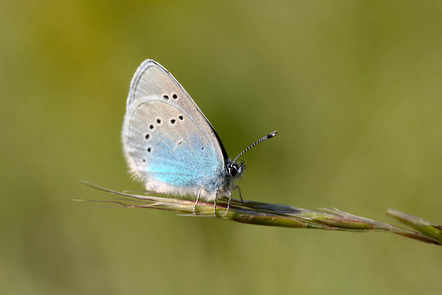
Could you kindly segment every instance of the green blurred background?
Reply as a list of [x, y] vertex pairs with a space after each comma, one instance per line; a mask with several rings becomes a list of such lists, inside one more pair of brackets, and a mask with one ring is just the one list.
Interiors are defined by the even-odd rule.
[[2, 203], [0, 211], [0, 293], [8, 294], [440, 294], [442, 273], [442, 248], [384, 233], [363, 234], [307, 230], [297, 230], [244, 225], [207, 218], [186, 218], [167, 212], [136, 209], [108, 209], [95, 204], [73, 202], [72, 199], [105, 199], [104, 194], [80, 184], [77, 180], [87, 180], [117, 190], [142, 190], [142, 184], [131, 181], [121, 152], [120, 133], [129, 83], [139, 64], [146, 58], [155, 59], [173, 73], [215, 126], [229, 154], [233, 156], [255, 140], [273, 130], [280, 132], [278, 137], [258, 147], [243, 157], [249, 169], [240, 184], [245, 199], [292, 205], [305, 208], [332, 207], [378, 220], [390, 222], [384, 211], [391, 207], [441, 224], [442, 202], [442, 2], [431, 1], [124, 1], [2, 1], [0, 16], [1, 31], [0, 64], [1, 117], [0, 174]]

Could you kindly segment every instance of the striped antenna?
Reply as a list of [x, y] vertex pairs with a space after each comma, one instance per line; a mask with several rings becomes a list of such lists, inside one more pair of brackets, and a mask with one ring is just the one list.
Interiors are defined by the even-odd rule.
[[263, 137], [248, 147], [239, 154], [232, 162], [233, 163], [242, 155], [249, 150], [258, 144], [264, 141], [274, 137], [276, 136], [278, 132], [276, 131], [274, 131]]

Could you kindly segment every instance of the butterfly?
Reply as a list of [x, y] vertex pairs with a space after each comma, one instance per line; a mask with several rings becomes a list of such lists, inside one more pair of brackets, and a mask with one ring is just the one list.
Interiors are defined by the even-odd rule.
[[131, 82], [124, 119], [122, 133], [122, 139], [124, 154], [130, 170], [135, 178], [143, 182], [148, 191], [175, 196], [187, 196], [196, 200], [193, 211], [195, 215], [199, 199], [214, 203], [214, 212], [216, 216], [216, 203], [219, 197], [228, 197], [227, 213], [230, 206], [233, 191], [237, 188], [242, 202], [241, 191], [235, 183], [243, 174], [245, 170], [244, 162], [236, 162], [241, 155], [257, 144], [276, 135], [275, 131], [262, 138], [243, 151], [233, 160], [229, 159], [221, 141], [214, 128], [196, 104], [176, 79], [163, 67], [158, 63], [152, 60], [145, 60], [138, 68]]

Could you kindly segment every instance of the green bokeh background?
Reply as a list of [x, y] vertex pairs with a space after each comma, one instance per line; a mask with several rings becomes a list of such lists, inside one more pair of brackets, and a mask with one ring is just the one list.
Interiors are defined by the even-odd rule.
[[390, 207], [442, 224], [442, 202], [442, 3], [437, 1], [44, 1], [3, 1], [0, 10], [0, 118], [0, 170], [1, 192], [0, 223], [0, 294], [440, 294], [442, 273], [442, 248], [384, 233], [363, 234], [274, 228], [238, 224], [207, 218], [186, 218], [167, 212], [136, 209], [109, 209], [89, 203], [76, 203], [70, 199], [105, 199], [105, 195], [76, 182], [85, 179], [116, 190], [142, 190], [142, 184], [131, 181], [121, 152], [120, 133], [129, 83], [138, 65], [146, 58], [154, 58], [174, 74], [215, 126], [229, 154], [233, 156], [255, 140], [273, 130], [279, 130], [279, 136], [243, 156], [249, 170], [240, 184], [245, 199], [293, 205], [305, 208], [332, 207], [382, 221], [392, 221], [383, 214]]

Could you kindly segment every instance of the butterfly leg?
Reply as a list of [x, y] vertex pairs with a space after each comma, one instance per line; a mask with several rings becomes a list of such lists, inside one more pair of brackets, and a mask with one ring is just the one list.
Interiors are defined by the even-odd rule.
[[218, 191], [217, 190], [216, 195], [214, 201], [214, 215], [216, 218], [216, 207], [218, 195]]
[[193, 213], [195, 216], [196, 212], [197, 205], [198, 203], [202, 192], [202, 188], [200, 188], [200, 190], [198, 192], [197, 198], [195, 204], [194, 203]]
[[231, 192], [229, 190], [228, 194], [229, 198], [228, 197], [228, 202], [227, 206], [226, 215], [228, 214], [230, 206], [230, 204], [232, 196]]
[[239, 194], [241, 201], [242, 205], [244, 203], [241, 193], [240, 187], [238, 186], [236, 186], [235, 189], [238, 189]]

